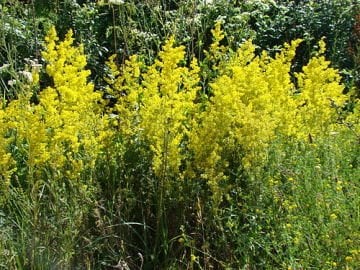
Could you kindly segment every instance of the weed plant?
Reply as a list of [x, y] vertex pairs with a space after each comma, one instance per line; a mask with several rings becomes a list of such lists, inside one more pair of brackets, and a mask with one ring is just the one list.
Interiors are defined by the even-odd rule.
[[[70, 30], [61, 41], [53, 27], [47, 34], [43, 53], [49, 84], [45, 89], [39, 83], [44, 75], [37, 69], [31, 70], [32, 82], [24, 83], [15, 100], [3, 102], [0, 112], [0, 145], [1, 205], [0, 266], [9, 269], [100, 269], [108, 267], [155, 269], [355, 269], [359, 262], [359, 136], [360, 132], [358, 103], [355, 99], [353, 111], [343, 111], [350, 97], [344, 90], [339, 73], [325, 58], [326, 46], [323, 40], [318, 41], [318, 50], [300, 72], [292, 72], [292, 63], [301, 40], [286, 43], [274, 57], [265, 52], [256, 55], [256, 47], [250, 39], [234, 50], [221, 42], [226, 36], [219, 21], [212, 30], [213, 40], [202, 62], [195, 58], [188, 60], [185, 46], [177, 45], [174, 36], [167, 40], [153, 63], [148, 64], [135, 54], [119, 66], [115, 55], [108, 59], [107, 92], [116, 98], [112, 105], [105, 104], [100, 94], [87, 79], [90, 74], [87, 69], [83, 46], [76, 46]], [[203, 88], [201, 81], [203, 72], [210, 72], [208, 88]]]
[[[345, 18], [352, 18], [353, 2], [344, 8], [338, 2], [307, 1], [302, 8], [288, 1], [160, 1], [134, 1], [103, 3], [57, 1], [45, 3], [46, 13], [40, 8], [43, 1], [32, 1], [32, 22], [43, 24], [47, 31], [39, 64], [34, 59], [24, 60], [27, 52], [10, 44], [9, 40], [25, 41], [16, 33], [29, 31], [20, 21], [26, 13], [15, 14], [20, 7], [3, 2], [0, 5], [5, 12], [0, 14], [2, 37], [1, 57], [5, 61], [0, 70], [3, 93], [0, 110], [0, 267], [6, 269], [354, 269], [360, 264], [360, 214], [359, 210], [360, 148], [360, 107], [355, 88], [349, 93], [336, 66], [350, 68], [350, 76], [357, 72], [346, 59], [345, 47], [347, 30], [353, 31], [350, 54], [355, 64], [358, 55], [356, 22], [351, 28]], [[341, 28], [332, 28], [334, 36], [321, 40], [322, 30], [315, 27], [330, 4]], [[281, 31], [296, 21], [298, 25], [289, 37], [281, 37]], [[47, 14], [55, 15], [58, 32], [48, 24]], [[36, 59], [37, 37], [32, 36], [30, 50]], [[304, 23], [310, 23], [309, 35], [302, 36]], [[304, 10], [309, 21], [299, 21]], [[103, 99], [104, 93], [112, 98]]]

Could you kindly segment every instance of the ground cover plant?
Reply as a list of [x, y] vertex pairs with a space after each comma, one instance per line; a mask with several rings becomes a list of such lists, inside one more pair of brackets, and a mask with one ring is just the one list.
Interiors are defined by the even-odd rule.
[[[337, 55], [333, 48], [344, 48], [345, 34], [341, 39], [301, 36], [301, 27], [278, 45], [265, 28], [289, 25], [293, 4], [288, 1], [222, 1], [218, 3], [179, 1], [163, 1], [149, 22], [149, 30], [160, 23], [168, 25], [141, 45], [135, 36], [124, 36], [143, 24], [133, 20], [140, 11], [144, 21], [149, 8], [157, 6], [156, 1], [135, 2], [99, 1], [96, 5], [89, 2], [59, 1], [46, 5], [46, 9], [58, 16], [54, 27], [41, 11], [41, 1], [32, 1], [33, 23], [40, 23], [36, 13], [42, 13], [41, 22], [46, 25], [41, 50], [34, 45], [31, 50], [35, 58], [7, 62], [1, 68], [3, 91], [0, 114], [0, 266], [6, 269], [356, 269], [360, 262], [360, 214], [359, 210], [360, 150], [360, 107], [356, 85], [358, 44], [356, 15], [351, 26], [339, 19], [343, 28], [354, 34], [349, 41], [350, 54], [343, 50]], [[23, 14], [14, 15], [19, 7], [5, 0], [1, 20], [6, 25], [16, 24]], [[326, 2], [314, 3], [310, 1], [304, 7], [321, 22]], [[190, 16], [191, 11], [200, 14], [200, 20], [176, 31], [180, 16]], [[8, 38], [14, 39], [15, 28], [4, 28], [2, 48], [10, 48], [10, 55], [17, 55], [17, 48], [9, 47]], [[222, 4], [236, 8], [226, 17], [220, 17]], [[86, 15], [94, 33], [86, 33], [86, 23], [79, 18]], [[334, 18], [342, 7], [334, 3]], [[63, 13], [59, 11], [71, 6], [78, 7]], [[340, 16], [353, 16], [354, 9]], [[121, 24], [127, 15], [131, 24]], [[6, 50], [1, 50], [1, 58], [6, 60]], [[263, 25], [259, 24], [260, 16], [264, 16]], [[108, 29], [99, 34], [95, 29]], [[18, 54], [25, 58], [26, 50]], [[255, 14], [254, 7], [262, 7]], [[247, 28], [238, 30], [240, 24]], [[311, 29], [321, 30], [310, 24]]]

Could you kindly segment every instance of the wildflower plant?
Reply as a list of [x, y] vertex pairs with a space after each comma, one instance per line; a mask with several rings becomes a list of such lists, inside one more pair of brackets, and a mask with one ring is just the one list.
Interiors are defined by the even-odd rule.
[[[86, 61], [82, 46], [73, 45], [72, 30], [68, 32], [63, 41], [59, 41], [55, 28], [51, 28], [45, 39], [43, 56], [46, 63], [46, 73], [52, 80], [51, 85], [43, 89], [39, 89], [38, 74], [34, 74], [32, 84], [26, 86], [15, 99], [2, 106], [0, 110], [1, 136], [1, 154], [0, 171], [2, 187], [11, 183], [13, 189], [19, 188], [20, 192], [9, 202], [14, 203], [15, 197], [28, 198], [29, 202], [29, 207], [14, 215], [20, 215], [24, 212], [31, 217], [31, 221], [22, 220], [19, 216], [19, 222], [28, 228], [32, 233], [17, 241], [29, 241], [29, 261], [26, 254], [19, 253], [17, 258], [31, 268], [38, 264], [45, 255], [39, 250], [39, 246], [51, 246], [59, 250], [64, 264], [69, 264], [74, 255], [75, 241], [81, 228], [86, 220], [95, 187], [92, 178], [95, 165], [103, 152], [106, 139], [111, 138], [111, 132], [108, 128], [107, 117], [102, 115], [101, 94], [95, 92], [93, 84], [87, 82], [87, 78], [90, 72], [85, 69]], [[53, 233], [44, 237], [41, 230], [49, 227], [53, 228]], [[50, 220], [39, 218], [46, 215]], [[62, 207], [67, 207], [67, 211], [63, 212]]]
[[336, 124], [339, 116], [337, 108], [342, 108], [348, 98], [344, 93], [344, 85], [341, 84], [341, 79], [338, 70], [330, 67], [330, 62], [326, 60], [324, 54], [326, 50], [325, 43], [322, 39], [319, 43], [319, 52], [313, 57], [312, 57], [307, 65], [303, 67], [303, 72], [296, 74], [299, 94], [296, 100], [297, 104], [297, 117], [296, 122], [298, 126], [296, 134], [300, 137], [305, 137], [309, 134], [316, 136], [321, 136], [321, 134], [326, 134], [339, 128]]
[[342, 92], [344, 88], [340, 82], [340, 77], [336, 70], [329, 67], [329, 62], [324, 59], [325, 43], [320, 41], [320, 50], [300, 72], [294, 75], [292, 71], [292, 63], [301, 40], [297, 40], [285, 45], [283, 49], [273, 57], [264, 52], [258, 57], [255, 53], [256, 47], [250, 40], [242, 44], [235, 52], [220, 43], [225, 36], [221, 30], [221, 23], [217, 22], [213, 31], [214, 42], [210, 47], [210, 51], [206, 53], [210, 70], [216, 71], [209, 84], [209, 96], [201, 101], [195, 97], [200, 96], [201, 72], [195, 60], [189, 63], [189, 67], [183, 66], [184, 58], [184, 47], [174, 47], [174, 38], [168, 39], [155, 63], [148, 67], [138, 61], [136, 56], [130, 58], [121, 72], [112, 61], [108, 62], [113, 75], [111, 92], [118, 98], [116, 109], [119, 113], [120, 128], [125, 135], [134, 132], [140, 134], [144, 140], [148, 142], [153, 155], [153, 169], [157, 176], [170, 174], [188, 178], [199, 177], [207, 180], [216, 201], [221, 202], [221, 193], [219, 183], [226, 179], [228, 161], [223, 155], [231, 149], [240, 148], [242, 157], [242, 167], [248, 169], [260, 166], [267, 156], [267, 148], [278, 135], [304, 141], [310, 137], [319, 137], [336, 129], [337, 108], [343, 106], [346, 99]]
[[162, 238], [166, 233], [166, 218], [168, 211], [172, 206], [168, 204], [170, 196], [179, 197], [173, 192], [181, 186], [176, 182], [184, 179], [184, 167], [187, 161], [186, 145], [188, 140], [188, 135], [194, 122], [193, 118], [197, 107], [195, 103], [196, 95], [199, 90], [199, 69], [196, 58], [192, 60], [188, 67], [186, 63], [184, 46], [175, 47], [175, 40], [173, 36], [166, 41], [154, 64], [147, 66], [141, 62], [137, 56], [130, 57], [123, 68], [118, 68], [114, 61], [115, 57], [110, 57], [108, 64], [112, 74], [106, 79], [110, 85], [108, 92], [118, 100], [112, 109], [119, 115], [116, 124], [124, 143], [130, 148], [135, 145], [146, 145], [151, 154], [152, 171], [156, 181], [156, 194], [155, 198], [156, 212], [155, 250], [162, 246], [166, 255], [167, 240]]
[[2, 200], [0, 200], [0, 202], [3, 200], [8, 190], [10, 182], [10, 178], [12, 174], [16, 169], [14, 160], [12, 159], [11, 155], [8, 150], [8, 146], [10, 142], [8, 137], [6, 137], [7, 133], [3, 119], [5, 118], [5, 113], [3, 109], [1, 107], [0, 112], [0, 139], [1, 137], [0, 144], [0, 157], [1, 155], [0, 164], [0, 189]]
[[[2, 103], [0, 110], [0, 176], [2, 192], [10, 191], [10, 199], [3, 197], [4, 209], [19, 223], [13, 228], [15, 237], [26, 249], [8, 248], [8, 242], [0, 243], [0, 250], [20, 250], [11, 263], [30, 268], [54, 261], [57, 267], [68, 268], [84, 261], [89, 269], [120, 262], [127, 266], [139, 264], [145, 268], [168, 268], [171, 263], [174, 269], [197, 266], [207, 268], [314, 268], [325, 265], [336, 268], [339, 264], [351, 268], [358, 258], [357, 210], [358, 206], [359, 145], [354, 143], [359, 133], [358, 104], [345, 116], [340, 114], [348, 99], [338, 73], [324, 57], [326, 47], [324, 41], [319, 42], [319, 49], [301, 70], [294, 68], [294, 59], [302, 40], [298, 39], [284, 45], [275, 55], [258, 51], [252, 40], [244, 41], [237, 49], [229, 48], [221, 23], [217, 22], [213, 31], [213, 42], [202, 61], [186, 55], [186, 47], [178, 46], [174, 36], [166, 40], [156, 59], [148, 64], [141, 55], [130, 56], [121, 67], [116, 55], [109, 57], [105, 93], [99, 94], [89, 82], [83, 45], [76, 46], [70, 30], [62, 42], [52, 27], [45, 39], [43, 56], [50, 81], [45, 89], [40, 87], [38, 70], [32, 70], [33, 81], [24, 84], [16, 99]], [[49, 228], [58, 233], [43, 234], [41, 230]], [[22, 226], [27, 226], [28, 233], [18, 232]], [[12, 204], [23, 210], [11, 212]], [[107, 105], [102, 95], [112, 97]]]
[[191, 128], [195, 105], [194, 101], [199, 88], [199, 68], [195, 59], [191, 62], [190, 67], [184, 67], [185, 47], [174, 47], [175, 38], [171, 37], [164, 45], [163, 49], [159, 54], [159, 58], [151, 66], [141, 69], [142, 63], [138, 61], [136, 56], [131, 57], [127, 62], [122, 72], [114, 70], [114, 62], [108, 62], [116, 78], [113, 82], [111, 93], [115, 93], [118, 101], [114, 108], [119, 112], [120, 124], [120, 130], [127, 136], [137, 132], [148, 142], [153, 153], [153, 169], [156, 175], [161, 176], [169, 172], [173, 175], [178, 175], [180, 167], [185, 158], [182, 153], [182, 145]]
[[21, 149], [25, 147], [27, 167], [33, 171], [44, 166], [48, 166], [55, 172], [61, 169], [66, 165], [70, 166], [70, 172], [69, 177], [74, 177], [86, 167], [93, 168], [95, 160], [101, 149], [101, 140], [105, 135], [106, 122], [105, 118], [101, 118], [99, 102], [102, 95], [95, 92], [92, 84], [86, 81], [90, 71], [85, 70], [86, 61], [82, 46], [73, 48], [73, 40], [71, 30], [66, 36], [64, 41], [57, 44], [58, 39], [55, 28], [51, 28], [47, 37], [43, 57], [47, 63], [46, 72], [53, 80], [53, 85], [41, 90], [38, 99], [38, 104], [34, 104], [31, 100], [33, 94], [31, 89], [19, 95], [18, 99], [9, 103], [4, 109], [4, 116], [2, 120], [12, 132], [14, 143]]
[[[92, 169], [97, 156], [101, 151], [103, 139], [109, 135], [106, 126], [107, 124], [106, 117], [102, 117], [100, 104], [101, 94], [94, 91], [94, 85], [87, 82], [87, 78], [90, 74], [89, 70], [85, 70], [86, 62], [86, 58], [84, 54], [82, 44], [78, 47], [73, 47], [73, 40], [71, 31], [66, 35], [65, 40], [57, 45], [55, 45], [57, 38], [53, 27], [46, 38], [47, 44], [47, 50], [42, 54], [48, 63], [46, 69], [47, 73], [54, 79], [54, 86], [46, 88], [40, 95], [40, 102], [42, 113], [47, 116], [48, 123], [51, 128], [52, 143], [48, 146], [54, 148], [53, 152], [64, 153], [66, 150], [73, 158], [78, 154], [83, 153], [82, 160], [88, 164], [82, 164]], [[58, 147], [64, 147], [61, 149], [55, 149]]]
[[[258, 56], [255, 55], [255, 45], [249, 40], [240, 46], [236, 52], [227, 51], [227, 57], [223, 56], [217, 63], [219, 73], [210, 84], [210, 91], [211, 95], [206, 103], [206, 110], [201, 113], [200, 119], [190, 136], [189, 146], [194, 155], [192, 165], [209, 183], [217, 200], [222, 196], [218, 188], [218, 183], [225, 179], [228, 162], [224, 157], [225, 153], [237, 146], [242, 149], [242, 167], [246, 169], [256, 168], [261, 165], [267, 156], [267, 148], [277, 137], [282, 136], [302, 141], [306, 141], [309, 137], [321, 137], [339, 127], [336, 123], [338, 115], [338, 108], [342, 107], [347, 97], [342, 92], [344, 88], [340, 81], [340, 77], [336, 70], [330, 67], [323, 55], [325, 48], [324, 42], [320, 40], [320, 50], [302, 70], [304, 71], [296, 74], [296, 83], [292, 69], [292, 63], [301, 40], [296, 40], [289, 44], [284, 44], [284, 48], [272, 58], [265, 52]], [[214, 36], [216, 45], [223, 36], [217, 34]]]
[[[222, 234], [213, 245], [229, 245], [229, 256], [225, 260], [231, 265], [260, 265], [265, 262], [272, 264], [271, 259], [260, 262], [258, 258], [266, 258], [271, 250], [275, 250], [286, 261], [274, 265], [312, 266], [316, 264], [304, 250], [301, 255], [306, 262], [294, 262], [293, 258], [306, 247], [306, 239], [314, 238], [304, 230], [314, 230], [309, 220], [318, 215], [328, 216], [332, 224], [336, 221], [329, 211], [312, 208], [311, 212], [302, 212], [305, 217], [301, 218], [298, 213], [302, 209], [306, 193], [310, 193], [308, 183], [303, 183], [285, 174], [279, 166], [287, 159], [283, 156], [287, 148], [294, 149], [289, 155], [290, 160], [309, 152], [317, 153], [317, 144], [323, 145], [333, 135], [344, 131], [339, 112], [349, 97], [343, 93], [344, 88], [337, 70], [330, 67], [330, 63], [324, 58], [325, 46], [324, 40], [319, 42], [319, 49], [300, 72], [294, 72], [293, 63], [301, 39], [284, 44], [282, 49], [273, 56], [265, 52], [258, 54], [252, 40], [245, 41], [235, 52], [223, 43], [224, 37], [219, 21], [212, 32], [214, 41], [206, 55], [206, 59], [199, 66], [196, 60], [186, 61], [183, 46], [176, 47], [173, 37], [167, 40], [154, 63], [148, 66], [137, 56], [132, 56], [120, 69], [116, 64], [114, 55], [108, 62], [111, 72], [107, 80], [109, 84], [108, 92], [117, 99], [112, 111], [118, 114], [114, 122], [120, 133], [126, 147], [146, 147], [150, 149], [156, 207], [155, 240], [155, 255], [163, 248], [163, 255], [169, 255], [169, 241], [179, 227], [185, 237], [196, 238], [190, 246], [179, 244], [185, 254], [190, 250], [196, 249], [196, 241], [200, 242], [198, 251], [203, 255], [196, 258], [196, 263], [206, 265], [211, 248], [208, 240], [218, 233]], [[251, 254], [240, 248], [244, 241], [256, 241], [249, 235], [267, 235], [262, 239], [258, 239], [265, 250], [259, 248]], [[179, 215], [190, 213], [197, 218], [192, 221], [168, 220], [174, 208]], [[191, 253], [188, 261], [194, 262], [195, 255]], [[193, 221], [195, 228], [183, 226]], [[316, 176], [319, 170], [317, 163], [313, 172]], [[336, 150], [335, 143], [330, 152], [335, 154]], [[333, 255], [329, 253], [326, 257], [334, 261]], [[184, 198], [183, 191], [187, 191], [188, 198]], [[303, 162], [308, 162], [313, 156], [309, 156]], [[350, 232], [344, 231], [342, 238]], [[221, 207], [230, 204], [229, 209]], [[318, 252], [323, 247], [319, 243]], [[192, 235], [201, 235], [198, 239]]]

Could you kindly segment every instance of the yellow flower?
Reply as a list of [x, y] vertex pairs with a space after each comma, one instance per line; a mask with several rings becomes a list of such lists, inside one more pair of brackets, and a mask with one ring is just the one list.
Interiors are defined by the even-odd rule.
[[[210, 81], [207, 95], [200, 91], [200, 69], [195, 58], [190, 64], [185, 62], [185, 47], [175, 45], [174, 36], [166, 41], [158, 57], [152, 65], [147, 66], [135, 56], [130, 57], [121, 70], [117, 67], [113, 56], [107, 61], [112, 74], [106, 79], [109, 84], [108, 92], [118, 100], [113, 110], [119, 113], [119, 119], [113, 120], [128, 143], [135, 137], [148, 145], [152, 155], [152, 167], [157, 176], [162, 177], [171, 175], [181, 178], [201, 178], [206, 180], [212, 192], [215, 205], [222, 201], [224, 189], [218, 184], [227, 180], [229, 153], [242, 156], [241, 165], [245, 170], [251, 170], [263, 165], [266, 159], [269, 145], [278, 137], [285, 137], [301, 141], [309, 141], [309, 138], [318, 138], [338, 128], [336, 106], [342, 106], [347, 97], [341, 93], [345, 87], [341, 84], [338, 71], [330, 67], [330, 63], [324, 58], [325, 43], [320, 40], [320, 50], [299, 73], [295, 74], [296, 80], [291, 77], [291, 66], [298, 45], [302, 42], [300, 39], [284, 44], [283, 49], [273, 57], [265, 52], [256, 57], [255, 46], [251, 40], [244, 42], [235, 52], [220, 44], [225, 36], [221, 29], [221, 23], [217, 22], [213, 31], [213, 43], [205, 54]], [[68, 100], [77, 101], [76, 96], [64, 88], [62, 92]], [[294, 211], [298, 205], [289, 201], [284, 206], [289, 211]], [[269, 181], [269, 185], [276, 185], [276, 181]], [[55, 65], [49, 72], [56, 71]], [[50, 48], [54, 44], [49, 42]], [[61, 82], [62, 76], [57, 81]]]
[[[8, 178], [13, 171], [11, 163], [13, 162], [11, 157], [6, 151], [10, 141], [15, 144], [20, 153], [25, 154], [26, 165], [29, 169], [35, 175], [46, 168], [50, 168], [54, 173], [66, 167], [65, 175], [71, 178], [78, 178], [80, 173], [86, 168], [92, 168], [101, 151], [105, 130], [110, 137], [112, 132], [107, 131], [107, 119], [101, 116], [99, 104], [101, 96], [95, 92], [92, 84], [87, 82], [87, 78], [90, 72], [85, 70], [86, 60], [82, 46], [73, 46], [72, 30], [67, 33], [64, 40], [59, 42], [54, 26], [45, 38], [45, 50], [42, 54], [47, 64], [46, 69], [47, 74], [53, 78], [53, 84], [45, 89], [41, 89], [38, 104], [31, 103], [32, 89], [27, 86], [17, 99], [10, 102], [5, 108], [0, 110], [0, 135], [3, 139], [6, 133], [10, 136], [5, 140], [0, 140], [0, 155], [0, 174], [5, 174]], [[38, 77], [33, 77], [32, 86], [36, 86]], [[4, 164], [9, 168], [5, 173], [1, 171]], [[38, 76], [38, 68], [32, 71]]]
[[[118, 98], [116, 107], [121, 119], [120, 128], [123, 134], [130, 136], [136, 132], [141, 135], [143, 140], [147, 141], [153, 154], [153, 169], [156, 175], [160, 176], [178, 174], [180, 166], [185, 159], [182, 152], [182, 145], [192, 125], [196, 94], [199, 89], [199, 68], [195, 58], [191, 63], [189, 68], [184, 66], [185, 50], [183, 46], [175, 47], [175, 37], [171, 37], [164, 45], [156, 62], [145, 70], [141, 71], [141, 64], [135, 55], [126, 62], [125, 68], [120, 72], [111, 58], [108, 63], [112, 71], [112, 77], [108, 81], [111, 85], [111, 93]], [[139, 80], [140, 75], [144, 80]], [[126, 92], [125, 96], [120, 93]]]
[[320, 136], [324, 134], [328, 134], [337, 128], [336, 121], [337, 114], [336, 107], [340, 107], [343, 106], [347, 98], [347, 96], [343, 94], [344, 86], [340, 82], [341, 78], [338, 71], [330, 67], [330, 62], [326, 60], [323, 55], [325, 50], [325, 45], [324, 41], [319, 41], [320, 49], [316, 56], [311, 59], [307, 65], [303, 67], [303, 72], [296, 74], [298, 82], [298, 94], [296, 99], [297, 105], [297, 118], [296, 122], [298, 131], [296, 136], [305, 138], [310, 134], [313, 136]]
[[191, 254], [191, 262], [193, 262], [197, 261], [198, 257], [193, 254]]

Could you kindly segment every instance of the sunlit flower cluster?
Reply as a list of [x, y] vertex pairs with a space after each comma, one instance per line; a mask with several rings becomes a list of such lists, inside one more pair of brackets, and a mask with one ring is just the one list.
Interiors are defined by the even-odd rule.
[[218, 182], [226, 180], [228, 162], [225, 157], [227, 153], [238, 149], [242, 158], [242, 166], [247, 170], [262, 164], [266, 158], [268, 145], [279, 136], [286, 137], [306, 142], [326, 136], [337, 128], [338, 108], [341, 108], [346, 100], [337, 70], [331, 68], [323, 55], [325, 51], [325, 43], [320, 40], [319, 51], [299, 73], [292, 73], [292, 62], [296, 54], [296, 49], [302, 41], [296, 40], [283, 46], [283, 50], [272, 57], [263, 51], [258, 57], [255, 52], [255, 46], [251, 40], [244, 43], [234, 52], [220, 43], [226, 37], [221, 30], [221, 25], [218, 21], [213, 31], [214, 41], [206, 55], [207, 68], [214, 74], [209, 86], [207, 98], [197, 99], [200, 95], [201, 73], [195, 60], [186, 66], [184, 47], [174, 47], [173, 37], [167, 41], [154, 64], [147, 67], [133, 55], [120, 71], [110, 58], [109, 65], [113, 75], [108, 81], [111, 86], [110, 92], [117, 97], [116, 111], [119, 112], [120, 128], [124, 134], [131, 135], [137, 134], [147, 141], [153, 153], [153, 167], [156, 175], [163, 175], [169, 172], [190, 178], [199, 177], [207, 180], [216, 200], [220, 201], [221, 193]]
[[337, 128], [337, 110], [343, 106], [347, 97], [342, 93], [343, 89], [338, 72], [330, 67], [324, 56], [325, 44], [322, 40], [319, 44], [320, 50], [299, 73], [293, 74], [291, 69], [297, 46], [303, 41], [297, 40], [285, 45], [283, 49], [273, 57], [264, 52], [258, 57], [255, 53], [255, 46], [251, 40], [243, 43], [235, 53], [220, 43], [225, 36], [221, 30], [221, 23], [217, 22], [213, 31], [214, 41], [206, 55], [205, 62], [209, 64], [208, 68], [214, 75], [210, 84], [208, 97], [199, 102], [196, 96], [199, 92], [200, 78], [200, 70], [195, 59], [187, 68], [184, 64], [184, 47], [174, 47], [173, 37], [167, 41], [154, 64], [147, 67], [133, 55], [120, 72], [112, 58], [108, 63], [113, 75], [108, 81], [111, 86], [110, 92], [119, 99], [115, 107], [120, 119], [120, 128], [124, 134], [131, 135], [138, 134], [146, 140], [154, 155], [153, 168], [157, 175], [163, 175], [169, 172], [192, 178], [199, 177], [207, 180], [214, 194], [214, 199], [220, 201], [221, 193], [218, 182], [226, 179], [227, 161], [226, 154], [237, 149], [242, 157], [242, 165], [245, 169], [260, 165], [266, 159], [267, 147], [278, 135], [304, 141], [325, 136]]
[[[0, 111], [1, 131], [2, 138], [8, 138], [2, 144], [0, 148], [2, 159], [0, 165], [1, 173], [9, 178], [9, 170], [6, 171], [3, 167], [11, 162], [25, 162], [30, 174], [37, 174], [46, 168], [56, 174], [65, 169], [67, 178], [77, 178], [83, 169], [94, 167], [97, 156], [101, 153], [103, 139], [109, 136], [106, 118], [102, 117], [100, 103], [101, 95], [95, 92], [92, 84], [87, 82], [87, 78], [90, 72], [85, 70], [86, 60], [82, 46], [77, 47], [73, 45], [72, 31], [68, 32], [64, 40], [59, 43], [55, 28], [51, 28], [45, 40], [45, 50], [42, 55], [47, 63], [46, 71], [52, 80], [52, 85], [42, 90], [34, 101], [34, 94], [31, 88], [26, 89], [19, 95], [17, 99], [12, 101]], [[36, 83], [38, 75], [35, 71], [33, 83]]]
[[166, 42], [155, 63], [140, 72], [141, 63], [137, 61], [136, 57], [131, 57], [120, 74], [115, 67], [113, 61], [109, 61], [109, 65], [113, 72], [115, 79], [112, 83], [113, 88], [111, 92], [118, 98], [116, 108], [119, 113], [120, 121], [120, 129], [125, 134], [131, 135], [135, 131], [140, 137], [148, 142], [150, 148], [153, 153], [153, 169], [157, 175], [163, 175], [169, 173], [179, 173], [179, 169], [185, 158], [182, 152], [186, 137], [190, 130], [195, 105], [194, 101], [199, 88], [197, 85], [199, 81], [199, 68], [195, 59], [191, 63], [190, 68], [184, 67], [185, 48], [182, 46], [178, 47], [174, 47], [175, 38], [171, 38]]
[[[225, 36], [218, 21], [213, 31], [214, 41], [206, 55], [205, 63], [209, 65], [205, 69], [213, 73], [207, 88], [201, 88], [202, 72], [196, 59], [186, 60], [184, 46], [176, 46], [174, 37], [167, 40], [154, 63], [149, 66], [140, 61], [138, 56], [131, 56], [122, 68], [118, 66], [113, 55], [107, 64], [111, 74], [105, 79], [109, 86], [106, 90], [117, 102], [111, 106], [103, 106], [100, 94], [94, 91], [93, 84], [86, 82], [90, 72], [85, 70], [86, 60], [82, 46], [74, 46], [71, 30], [65, 37], [64, 41], [59, 42], [55, 29], [51, 29], [47, 35], [43, 57], [47, 61], [46, 72], [52, 79], [52, 85], [40, 91], [37, 102], [33, 102], [33, 93], [30, 88], [0, 110], [0, 136], [5, 139], [0, 141], [0, 172], [7, 180], [14, 171], [14, 161], [18, 162], [19, 154], [24, 156], [28, 167], [34, 169], [46, 166], [55, 171], [65, 168], [70, 178], [75, 177], [85, 168], [93, 168], [96, 160], [103, 148], [107, 147], [114, 132], [118, 131], [126, 145], [141, 140], [152, 152], [152, 169], [158, 177], [174, 176], [179, 178], [206, 179], [216, 201], [220, 202], [222, 194], [219, 183], [228, 179], [228, 153], [239, 154], [242, 168], [249, 169], [259, 166], [266, 160], [268, 146], [279, 136], [304, 142], [320, 138], [337, 129], [337, 112], [346, 100], [337, 70], [331, 68], [323, 55], [325, 51], [325, 43], [320, 40], [319, 51], [299, 73], [292, 74], [292, 62], [301, 39], [284, 45], [282, 50], [273, 57], [264, 52], [256, 56], [255, 47], [251, 40], [244, 42], [235, 52], [220, 44]], [[33, 72], [33, 86], [38, 80], [37, 72]], [[16, 149], [16, 155], [10, 149]]]

